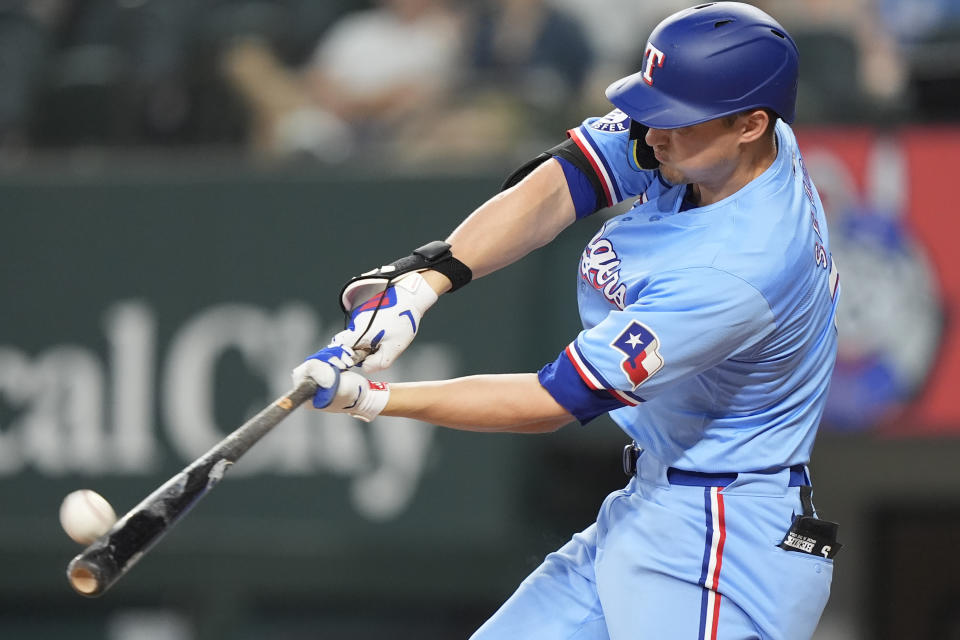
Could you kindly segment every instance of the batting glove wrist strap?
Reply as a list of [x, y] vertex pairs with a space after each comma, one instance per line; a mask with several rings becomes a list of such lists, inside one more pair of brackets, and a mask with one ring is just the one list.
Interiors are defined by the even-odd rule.
[[371, 381], [358, 374], [350, 372], [341, 375], [342, 400], [345, 404], [343, 410], [350, 415], [366, 422], [370, 422], [382, 412], [388, 402], [390, 394], [389, 384], [382, 382]]
[[362, 302], [385, 289], [407, 273], [434, 270], [446, 276], [452, 283], [450, 292], [457, 290], [472, 280], [472, 271], [467, 265], [453, 257], [449, 244], [441, 241], [434, 241], [414, 250], [411, 255], [399, 259], [393, 262], [350, 279], [341, 290], [340, 305], [345, 314], [353, 310], [358, 302]]
[[370, 381], [361, 375], [354, 372], [342, 370], [339, 365], [328, 359], [314, 357], [329, 351], [333, 348], [320, 351], [292, 371], [293, 384], [298, 385], [308, 378], [313, 380], [318, 386], [313, 399], [313, 404], [315, 408], [334, 413], [345, 413], [369, 423], [383, 411], [389, 399], [390, 392], [388, 383]]

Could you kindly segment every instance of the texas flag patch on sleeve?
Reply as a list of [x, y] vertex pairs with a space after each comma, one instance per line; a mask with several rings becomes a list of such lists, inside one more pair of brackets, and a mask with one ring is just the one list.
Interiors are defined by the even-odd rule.
[[634, 390], [642, 383], [662, 367], [664, 362], [659, 352], [660, 343], [655, 333], [640, 322], [633, 320], [621, 334], [610, 345], [621, 352], [624, 357], [621, 361], [621, 368], [632, 385]]

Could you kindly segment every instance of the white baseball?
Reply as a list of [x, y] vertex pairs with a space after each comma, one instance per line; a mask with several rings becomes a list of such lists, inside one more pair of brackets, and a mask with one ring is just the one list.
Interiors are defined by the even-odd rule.
[[114, 510], [107, 500], [97, 493], [88, 489], [81, 489], [68, 494], [62, 502], [59, 513], [61, 525], [68, 536], [78, 543], [86, 545], [91, 543], [110, 529], [116, 521], [116, 515]]

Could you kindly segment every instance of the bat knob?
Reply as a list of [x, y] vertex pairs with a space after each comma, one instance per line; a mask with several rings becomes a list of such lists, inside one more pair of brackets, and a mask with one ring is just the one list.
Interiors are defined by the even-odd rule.
[[67, 571], [68, 582], [77, 593], [89, 597], [99, 596], [104, 591], [105, 583], [100, 567], [87, 559], [81, 554], [74, 558], [68, 566]]

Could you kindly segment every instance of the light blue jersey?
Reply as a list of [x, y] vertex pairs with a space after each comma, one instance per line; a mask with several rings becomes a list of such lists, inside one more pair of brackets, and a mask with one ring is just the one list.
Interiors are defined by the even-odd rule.
[[631, 210], [606, 222], [583, 251], [578, 272], [578, 301], [584, 329], [555, 362], [541, 371], [541, 381], [559, 403], [584, 422], [606, 411], [636, 443], [673, 468], [707, 472], [753, 471], [808, 463], [838, 347], [835, 320], [839, 278], [831, 256], [822, 203], [808, 176], [791, 128], [780, 120], [776, 125], [777, 157], [770, 168], [733, 195], [706, 207], [685, 207], [686, 185], [670, 186], [655, 172], [638, 168], [624, 117], [617, 110], [603, 119], [591, 119], [569, 133], [593, 165], [613, 202], [636, 199]]

